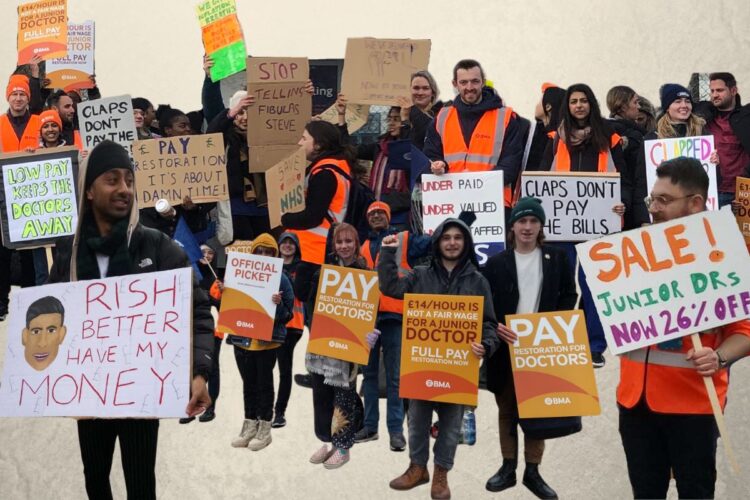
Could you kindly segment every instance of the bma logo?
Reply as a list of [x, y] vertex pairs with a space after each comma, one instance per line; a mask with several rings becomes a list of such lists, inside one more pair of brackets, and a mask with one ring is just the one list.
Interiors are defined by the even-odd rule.
[[549, 406], [553, 405], [570, 404], [572, 403], [569, 397], [565, 396], [567, 397], [546, 397], [544, 400], [545, 405]]
[[450, 389], [451, 387], [450, 383], [446, 381], [432, 380], [428, 379], [425, 383], [427, 388], [439, 388]]
[[348, 350], [348, 345], [343, 343], [338, 342], [334, 340], [330, 340], [328, 344], [330, 348], [344, 350]]

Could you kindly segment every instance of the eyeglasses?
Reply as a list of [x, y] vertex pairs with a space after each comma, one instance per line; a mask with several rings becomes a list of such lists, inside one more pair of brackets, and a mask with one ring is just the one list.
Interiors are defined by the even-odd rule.
[[690, 198], [698, 194], [691, 194], [681, 197], [673, 198], [669, 198], [662, 196], [648, 196], [643, 199], [647, 208], [655, 208], [653, 209], [663, 208], [672, 203], [679, 200], [684, 199]]

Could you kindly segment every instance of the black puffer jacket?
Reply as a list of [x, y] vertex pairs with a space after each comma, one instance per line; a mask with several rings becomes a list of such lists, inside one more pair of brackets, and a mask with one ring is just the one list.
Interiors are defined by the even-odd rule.
[[[497, 332], [497, 321], [495, 316], [489, 284], [479, 271], [475, 254], [472, 236], [468, 226], [458, 219], [448, 219], [433, 232], [433, 258], [429, 264], [415, 267], [405, 276], [399, 279], [395, 248], [381, 246], [379, 262], [377, 267], [380, 291], [387, 296], [402, 299], [406, 293], [479, 296], [484, 297], [483, 311], [482, 342], [485, 349], [485, 358], [489, 358], [501, 344]], [[450, 274], [445, 268], [440, 260], [439, 241], [446, 227], [458, 226], [464, 234], [464, 251], [458, 264]]]
[[[184, 251], [172, 240], [160, 231], [137, 224], [133, 230], [129, 244], [130, 264], [131, 274], [138, 274], [190, 267], [190, 263]], [[207, 294], [194, 278], [193, 283], [193, 376], [202, 375], [207, 381], [212, 365], [213, 339], [214, 323]], [[73, 238], [69, 237], [58, 241], [55, 260], [49, 276], [49, 283], [64, 282], [70, 281], [70, 266]]]
[[618, 118], [606, 121], [617, 134], [622, 137], [622, 147], [624, 160], [626, 168], [621, 171], [621, 177], [629, 177], [628, 181], [622, 183], [631, 185], [632, 189], [621, 198], [626, 207], [624, 218], [624, 230], [634, 229], [650, 222], [650, 217], [644, 200], [648, 193], [643, 147], [646, 131], [632, 121]]

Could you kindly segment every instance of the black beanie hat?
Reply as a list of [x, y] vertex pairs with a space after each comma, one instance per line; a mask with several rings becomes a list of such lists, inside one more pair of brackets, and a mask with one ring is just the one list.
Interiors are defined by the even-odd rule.
[[88, 190], [98, 176], [110, 170], [116, 168], [122, 168], [134, 171], [133, 166], [127, 151], [124, 147], [117, 143], [110, 140], [104, 140], [94, 147], [89, 154], [87, 164], [84, 191]]
[[539, 199], [532, 197], [525, 197], [520, 199], [512, 210], [509, 222], [510, 226], [511, 226], [519, 219], [526, 216], [533, 216], [539, 219], [542, 225], [544, 225], [546, 218], [544, 210]]

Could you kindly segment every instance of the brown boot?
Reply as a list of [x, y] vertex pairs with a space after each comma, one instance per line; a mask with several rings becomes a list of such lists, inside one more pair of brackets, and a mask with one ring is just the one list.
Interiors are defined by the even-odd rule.
[[437, 465], [435, 465], [431, 490], [431, 498], [437, 500], [450, 499], [451, 495], [447, 480], [448, 470]]
[[430, 479], [427, 468], [410, 462], [408, 469], [400, 476], [390, 482], [389, 484], [392, 489], [399, 490], [408, 490], [420, 485], [428, 483]]

